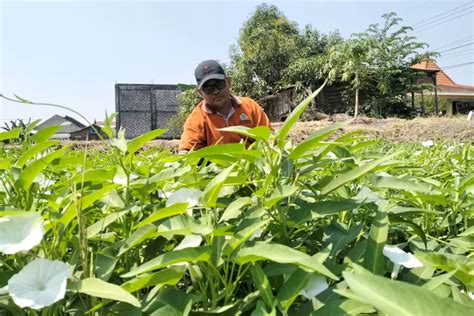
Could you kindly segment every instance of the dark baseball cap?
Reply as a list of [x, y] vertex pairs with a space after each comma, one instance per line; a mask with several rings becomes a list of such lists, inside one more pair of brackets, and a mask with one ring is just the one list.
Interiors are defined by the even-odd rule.
[[202, 62], [196, 67], [195, 72], [195, 76], [198, 87], [199, 90], [206, 81], [213, 79], [218, 79], [222, 80], [226, 78], [225, 72], [223, 68], [217, 61], [213, 60], [207, 60]]

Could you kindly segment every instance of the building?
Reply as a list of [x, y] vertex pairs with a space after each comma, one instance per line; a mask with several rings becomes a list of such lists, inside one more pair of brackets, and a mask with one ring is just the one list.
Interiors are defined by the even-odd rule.
[[[433, 61], [428, 60], [411, 66], [411, 68], [422, 75], [417, 79], [417, 83], [425, 83], [433, 85], [433, 89], [420, 91], [421, 95], [427, 95], [434, 96], [435, 100], [435, 111], [438, 112], [437, 104], [439, 99], [444, 99], [449, 101], [451, 106], [447, 110], [447, 114], [467, 114], [470, 110], [474, 110], [474, 86], [457, 84]], [[414, 106], [414, 98], [415, 92], [412, 92], [412, 106]]]
[[95, 123], [88, 126], [77, 120], [69, 116], [54, 115], [35, 127], [33, 131], [39, 131], [45, 128], [53, 126], [62, 126], [62, 128], [55, 133], [50, 139], [77, 140], [96, 140], [100, 139], [98, 132], [104, 138], [106, 138], [105, 132], [104, 134], [101, 129], [100, 123]]
[[[177, 113], [179, 105], [176, 97], [181, 91], [178, 85], [160, 84], [116, 84], [115, 89], [117, 120], [117, 128], [125, 128], [125, 137], [129, 139], [134, 138], [152, 130], [161, 128], [164, 129], [169, 129], [169, 122]], [[158, 138], [174, 138], [178, 136], [168, 132]]]
[[73, 118], [69, 116], [62, 116], [55, 114], [50, 118], [44, 121], [35, 127], [33, 130], [38, 131], [48, 127], [55, 126], [62, 126], [62, 128], [56, 132], [52, 139], [70, 139], [71, 133], [74, 133], [86, 128], [86, 125]]

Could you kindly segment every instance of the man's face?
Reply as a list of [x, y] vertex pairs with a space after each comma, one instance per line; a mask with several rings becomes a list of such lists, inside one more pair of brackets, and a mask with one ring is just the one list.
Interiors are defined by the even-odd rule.
[[200, 95], [205, 99], [206, 104], [212, 107], [216, 110], [222, 109], [227, 103], [230, 98], [230, 84], [227, 78], [223, 80], [213, 79], [206, 81], [199, 91]]

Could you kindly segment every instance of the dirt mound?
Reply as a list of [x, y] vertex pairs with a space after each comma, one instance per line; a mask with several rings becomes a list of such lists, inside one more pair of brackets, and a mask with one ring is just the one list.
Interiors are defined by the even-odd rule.
[[[470, 126], [464, 117], [446, 117], [418, 118], [410, 120], [394, 118], [380, 119], [364, 117], [360, 117], [349, 124], [342, 129], [341, 133], [357, 130], [363, 130], [365, 134], [375, 138], [383, 138], [389, 141], [397, 143], [406, 143], [421, 142], [429, 139], [441, 141], [474, 142], [474, 122]], [[305, 139], [318, 129], [325, 127], [331, 124], [349, 119], [348, 115], [342, 114], [338, 114], [329, 117], [325, 120], [305, 122], [297, 122], [290, 132], [290, 137], [296, 142], [300, 142]], [[275, 129], [281, 128], [282, 122], [273, 124]]]

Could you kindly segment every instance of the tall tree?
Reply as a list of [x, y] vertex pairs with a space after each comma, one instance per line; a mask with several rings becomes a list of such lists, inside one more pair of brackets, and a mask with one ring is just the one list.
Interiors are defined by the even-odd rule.
[[351, 39], [331, 51], [326, 68], [331, 79], [339, 78], [349, 82], [354, 95], [355, 102], [355, 117], [359, 112], [360, 91], [365, 91], [364, 98], [366, 102], [366, 107], [375, 114], [383, 115], [395, 111], [399, 108], [405, 106], [405, 95], [412, 85], [414, 73], [409, 67], [434, 53], [428, 52], [420, 53], [427, 44], [416, 41], [416, 37], [409, 35], [412, 29], [407, 26], [397, 26], [402, 20], [396, 13], [391, 12], [383, 15], [384, 23], [382, 27], [377, 24], [371, 24], [365, 32], [351, 35]]
[[373, 46], [370, 39], [351, 39], [336, 46], [332, 47], [328, 57], [328, 61], [326, 65], [326, 70], [329, 70], [328, 75], [330, 80], [335, 81], [338, 77], [345, 82], [349, 82], [351, 87], [355, 94], [354, 113], [354, 117], [357, 118], [359, 111], [359, 94], [360, 90], [369, 80], [373, 74], [372, 64], [373, 56], [371, 48]]
[[284, 71], [281, 85], [294, 86], [305, 92], [302, 96], [309, 96], [315, 88], [320, 86], [321, 82], [325, 80], [327, 76], [324, 69], [328, 59], [328, 53], [331, 47], [343, 42], [342, 38], [337, 31], [326, 35], [313, 28], [308, 24], [304, 29], [299, 38], [297, 45], [298, 49], [296, 52], [295, 57]]
[[280, 81], [283, 73], [290, 63], [294, 56], [297, 49], [297, 45], [299, 38], [299, 34], [297, 25], [289, 21], [277, 7], [273, 5], [263, 4], [258, 6], [255, 12], [245, 23], [240, 32], [238, 40], [238, 46], [231, 47], [231, 76], [234, 82], [234, 89], [240, 92], [244, 92], [248, 95], [255, 98], [259, 98], [271, 93], [280, 88]]

